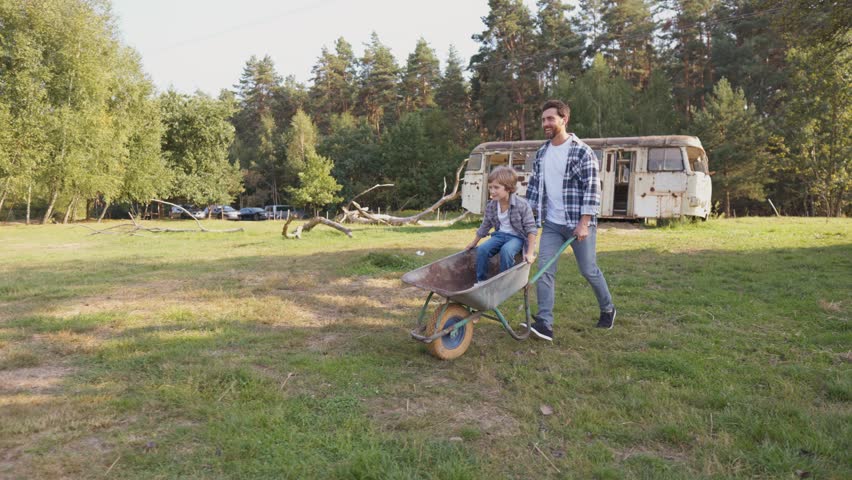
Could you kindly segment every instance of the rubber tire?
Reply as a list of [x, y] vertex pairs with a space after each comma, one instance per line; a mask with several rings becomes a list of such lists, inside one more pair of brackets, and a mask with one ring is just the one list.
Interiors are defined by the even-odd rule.
[[[437, 339], [427, 345], [429, 352], [434, 356], [443, 360], [451, 360], [459, 357], [464, 354], [471, 342], [473, 337], [473, 323], [469, 322], [456, 332], [456, 336], [461, 335], [461, 339], [447, 335]], [[432, 315], [426, 326], [426, 335], [430, 336], [437, 332], [442, 330], [448, 326], [469, 316], [470, 312], [459, 304], [449, 304], [442, 317], [438, 318], [443, 310], [443, 306], [439, 306]]]

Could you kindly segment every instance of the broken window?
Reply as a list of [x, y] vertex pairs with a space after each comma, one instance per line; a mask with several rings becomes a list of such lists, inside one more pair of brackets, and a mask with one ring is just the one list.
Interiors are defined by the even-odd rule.
[[693, 172], [698, 172], [706, 174], [709, 174], [708, 164], [707, 159], [703, 151], [699, 149], [695, 148], [688, 148], [687, 152], [691, 168]]
[[480, 171], [482, 164], [482, 153], [472, 153], [469, 158], [467, 166], [467, 170], [472, 171]]
[[512, 156], [511, 163], [513, 168], [518, 172], [522, 172], [531, 171], [532, 167], [532, 162], [535, 155], [535, 151], [528, 151], [513, 151]]
[[678, 148], [649, 148], [648, 153], [648, 172], [677, 171], [684, 171], [682, 151]]

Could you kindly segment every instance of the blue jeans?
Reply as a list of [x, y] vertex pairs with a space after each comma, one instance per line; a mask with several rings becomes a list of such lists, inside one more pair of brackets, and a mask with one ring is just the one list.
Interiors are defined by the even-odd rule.
[[476, 270], [476, 275], [477, 281], [485, 281], [488, 277], [488, 269], [489, 259], [499, 252], [500, 256], [500, 272], [504, 271], [515, 265], [515, 257], [522, 249], [524, 242], [522, 238], [502, 232], [496, 231], [491, 235], [490, 239], [477, 247]]
[[[614, 308], [611, 295], [606, 281], [603, 274], [596, 264], [596, 226], [589, 225], [589, 236], [583, 241], [575, 241], [571, 244], [580, 272], [592, 288], [599, 304], [601, 312], [609, 312]], [[558, 264], [558, 259], [539, 279], [536, 285], [537, 289], [538, 309], [536, 319], [541, 320], [547, 327], [552, 329], [555, 288], [555, 276]], [[573, 228], [545, 221], [539, 246], [539, 267], [543, 266], [549, 259], [553, 257], [563, 243], [573, 235]]]

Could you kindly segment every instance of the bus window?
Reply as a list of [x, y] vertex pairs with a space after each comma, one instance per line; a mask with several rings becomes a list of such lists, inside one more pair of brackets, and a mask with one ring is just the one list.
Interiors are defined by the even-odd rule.
[[679, 148], [648, 148], [648, 172], [675, 171], [684, 171], [682, 152]]
[[513, 151], [511, 161], [512, 166], [515, 170], [519, 172], [523, 172], [531, 170], [532, 163], [535, 153], [534, 151]]
[[482, 153], [475, 153], [470, 155], [467, 166], [467, 170], [472, 171], [480, 171], [482, 164]]
[[706, 157], [702, 150], [694, 148], [687, 148], [687, 153], [691, 168], [693, 172], [701, 172], [699, 173], [709, 174], [709, 171]]
[[488, 170], [489, 172], [493, 171], [496, 167], [504, 165], [508, 165], [509, 161], [509, 155], [506, 153], [495, 153], [488, 155], [487, 160]]

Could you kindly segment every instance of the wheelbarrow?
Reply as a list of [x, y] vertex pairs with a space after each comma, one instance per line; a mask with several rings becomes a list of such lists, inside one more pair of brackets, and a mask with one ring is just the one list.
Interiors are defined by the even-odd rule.
[[[426, 344], [429, 351], [435, 357], [446, 360], [454, 359], [464, 354], [472, 341], [474, 324], [482, 317], [498, 321], [513, 339], [520, 341], [528, 338], [532, 321], [529, 300], [529, 290], [541, 276], [576, 238], [571, 236], [551, 259], [530, 278], [531, 265], [518, 255], [515, 266], [503, 272], [499, 272], [499, 255], [492, 256], [489, 263], [489, 279], [475, 284], [476, 250], [459, 252], [404, 274], [401, 281], [429, 292], [418, 318], [417, 327], [411, 331], [412, 338]], [[526, 317], [526, 328], [520, 332], [514, 331], [498, 306], [521, 289], [524, 293], [524, 309]], [[428, 321], [423, 322], [430, 303], [435, 293], [445, 299], [435, 310]]]

